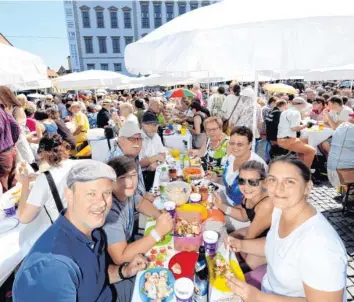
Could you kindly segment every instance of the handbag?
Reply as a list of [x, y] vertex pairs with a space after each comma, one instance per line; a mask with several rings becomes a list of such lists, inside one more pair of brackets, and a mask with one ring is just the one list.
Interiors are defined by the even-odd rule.
[[229, 123], [232, 116], [236, 109], [236, 107], [237, 107], [241, 97], [240, 95], [228, 119], [224, 120], [223, 123], [222, 129], [224, 133], [227, 133], [229, 129]]
[[[58, 212], [60, 213], [64, 208], [59, 194], [55, 183], [53, 178], [50, 172], [49, 171], [45, 171], [44, 173], [48, 182], [50, 189], [56, 205]], [[44, 207], [46, 212], [52, 224], [53, 224], [53, 221], [48, 211], [44, 205]]]
[[106, 126], [104, 129], [104, 133], [106, 140], [107, 138], [107, 142], [109, 149], [110, 151], [111, 149], [111, 145], [110, 140], [115, 137], [115, 135], [114, 126]]
[[[353, 184], [354, 182], [354, 168], [347, 169], [343, 168], [339, 169], [336, 169], [341, 183], [343, 185]], [[345, 139], [346, 139], [349, 128], [348, 128], [345, 135], [342, 145], [341, 151], [338, 159], [337, 164], [338, 165], [340, 158], [344, 145]]]

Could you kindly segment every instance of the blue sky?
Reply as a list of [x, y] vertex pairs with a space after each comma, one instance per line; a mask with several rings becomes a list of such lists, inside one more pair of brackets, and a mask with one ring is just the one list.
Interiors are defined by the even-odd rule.
[[[16, 47], [25, 50], [42, 57], [46, 65], [57, 71], [61, 65], [68, 69], [67, 59], [66, 58], [69, 54], [69, 50], [65, 22], [64, 8], [63, 1], [18, 1], [14, 0], [6, 1], [0, 0], [0, 32]], [[38, 38], [40, 37], [57, 37], [55, 38]]]

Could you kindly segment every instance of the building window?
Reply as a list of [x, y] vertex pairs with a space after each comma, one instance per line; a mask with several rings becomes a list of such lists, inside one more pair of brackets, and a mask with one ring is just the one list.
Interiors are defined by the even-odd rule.
[[179, 15], [184, 15], [182, 14], [186, 13], [186, 4], [184, 3], [178, 3]]
[[83, 28], [90, 28], [90, 20], [89, 11], [82, 11], [82, 18], [83, 24]]
[[104, 20], [103, 11], [96, 11], [97, 24], [97, 28], [104, 28]]
[[150, 28], [149, 17], [149, 2], [141, 2], [141, 16], [142, 28]]
[[127, 28], [132, 28], [131, 15], [131, 10], [127, 8], [124, 11], [123, 9], [124, 19], [124, 27]]
[[161, 3], [154, 3], [154, 27], [157, 28], [161, 26], [162, 24], [162, 18], [161, 7]]
[[166, 20], [167, 22], [171, 21], [174, 17], [174, 3], [172, 2], [167, 2], [166, 5]]
[[84, 37], [85, 47], [86, 54], [87, 53], [93, 53], [93, 41], [92, 37]]
[[112, 41], [112, 49], [113, 53], [118, 53], [122, 52], [120, 50], [120, 37], [111, 37]]
[[106, 37], [98, 37], [99, 49], [99, 53], [107, 53]]
[[107, 70], [108, 72], [108, 64], [104, 63], [101, 63], [100, 66], [101, 66], [101, 70]]
[[118, 18], [117, 11], [111, 11], [110, 14], [111, 24], [111, 28], [118, 28]]
[[133, 42], [133, 37], [132, 36], [128, 36], [126, 37], [125, 38], [125, 46], [126, 46]]
[[201, 6], [204, 7], [210, 5], [210, 1], [202, 1]]
[[190, 10], [193, 10], [198, 8], [198, 2], [197, 1], [193, 1], [193, 3], [191, 0], [190, 5]]
[[87, 64], [87, 70], [95, 70], [95, 64]]
[[114, 63], [114, 71], [117, 72], [121, 72], [122, 70], [122, 64], [120, 63]]

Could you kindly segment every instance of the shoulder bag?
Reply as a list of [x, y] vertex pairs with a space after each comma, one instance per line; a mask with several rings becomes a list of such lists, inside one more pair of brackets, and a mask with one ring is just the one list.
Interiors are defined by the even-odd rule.
[[[50, 172], [49, 171], [45, 171], [44, 173], [48, 182], [50, 189], [56, 205], [58, 212], [60, 213], [64, 208], [59, 194], [55, 183], [53, 178]], [[53, 224], [53, 221], [48, 211], [44, 205], [44, 207], [46, 212], [52, 224]]]
[[230, 127], [229, 123], [231, 118], [237, 107], [240, 100], [241, 96], [239, 96], [233, 109], [228, 119], [224, 120], [223, 123], [222, 129], [224, 133], [228, 133], [227, 132], [229, 129], [229, 125]]

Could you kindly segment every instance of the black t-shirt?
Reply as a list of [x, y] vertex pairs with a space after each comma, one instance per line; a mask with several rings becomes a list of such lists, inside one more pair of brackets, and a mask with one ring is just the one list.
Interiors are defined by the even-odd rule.
[[103, 128], [108, 125], [109, 125], [110, 115], [110, 114], [107, 109], [103, 108], [98, 112], [97, 117], [97, 127], [99, 128]]
[[270, 141], [275, 141], [277, 140], [278, 126], [280, 118], [280, 116], [282, 112], [276, 106], [272, 111], [268, 112], [265, 118], [266, 128], [266, 132], [267, 140]]

